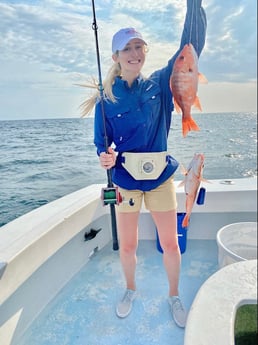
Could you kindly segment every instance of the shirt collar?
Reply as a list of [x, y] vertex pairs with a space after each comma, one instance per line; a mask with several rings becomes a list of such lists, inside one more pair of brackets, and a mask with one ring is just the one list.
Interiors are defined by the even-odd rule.
[[[116, 83], [118, 83], [118, 85], [122, 85], [126, 88], [129, 89], [129, 88], [128, 84], [126, 80], [122, 80], [120, 76], [117, 76], [115, 80]], [[142, 75], [139, 75], [134, 81], [130, 89], [133, 89], [139, 85], [143, 79]]]

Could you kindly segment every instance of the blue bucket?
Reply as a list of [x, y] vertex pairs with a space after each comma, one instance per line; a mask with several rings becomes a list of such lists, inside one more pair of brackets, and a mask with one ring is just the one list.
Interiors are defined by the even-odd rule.
[[[188, 228], [186, 227], [182, 227], [182, 222], [185, 215], [185, 213], [177, 213], [177, 225], [178, 241], [181, 254], [182, 254], [186, 251], [187, 237], [187, 232]], [[157, 242], [156, 240], [157, 246], [157, 248], [159, 252], [163, 253], [163, 250], [160, 244], [159, 238], [157, 230], [156, 229]]]

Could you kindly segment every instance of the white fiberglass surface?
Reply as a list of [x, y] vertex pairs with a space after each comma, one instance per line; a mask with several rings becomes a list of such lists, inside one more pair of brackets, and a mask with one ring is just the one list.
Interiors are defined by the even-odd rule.
[[[167, 280], [162, 260], [162, 254], [157, 250], [155, 241], [144, 240], [139, 242], [136, 278], [138, 295], [134, 302], [133, 310], [127, 318], [119, 319], [115, 313], [116, 302], [122, 297], [124, 290], [124, 282], [120, 264], [118, 251], [113, 251], [110, 243], [103, 249], [95, 254], [89, 261], [60, 292], [56, 298], [47, 306], [26, 332], [18, 345], [129, 345], [164, 345], [168, 344], [183, 345], [184, 339], [184, 330], [176, 326], [171, 316], [167, 300], [168, 290]], [[180, 281], [180, 296], [185, 307], [189, 309], [198, 290], [204, 281], [218, 269], [217, 258], [217, 246], [215, 240], [188, 240], [185, 252], [182, 256], [182, 261]]]

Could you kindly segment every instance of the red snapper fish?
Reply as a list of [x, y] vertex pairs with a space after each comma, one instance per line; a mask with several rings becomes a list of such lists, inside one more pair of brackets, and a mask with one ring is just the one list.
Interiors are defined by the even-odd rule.
[[188, 169], [183, 172], [185, 176], [184, 180], [180, 183], [178, 187], [182, 186], [184, 185], [186, 197], [186, 214], [182, 222], [182, 227], [187, 227], [189, 224], [189, 220], [192, 210], [193, 206], [195, 202], [201, 181], [210, 182], [203, 178], [204, 159], [204, 154], [200, 153], [198, 154], [196, 153], [190, 163], [188, 167]]
[[177, 57], [175, 61], [170, 79], [170, 88], [172, 92], [174, 100], [175, 108], [178, 113], [182, 112], [182, 128], [183, 136], [185, 137], [189, 131], [194, 130], [196, 131], [200, 129], [194, 120], [191, 115], [191, 109], [192, 105], [202, 111], [201, 105], [197, 93], [198, 85], [198, 81], [200, 82], [207, 83], [205, 76], [198, 72], [198, 57], [196, 52], [192, 44], [186, 44]]

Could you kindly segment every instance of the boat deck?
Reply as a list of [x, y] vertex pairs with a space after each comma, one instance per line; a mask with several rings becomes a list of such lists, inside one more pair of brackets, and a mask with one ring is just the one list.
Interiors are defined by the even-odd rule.
[[[139, 241], [137, 271], [136, 276], [138, 292], [137, 298], [134, 302], [134, 307], [130, 315], [124, 319], [119, 319], [115, 313], [115, 305], [124, 293], [124, 282], [119, 260], [119, 253], [112, 250], [112, 245], [108, 244], [105, 248], [93, 255], [90, 260], [60, 292], [56, 298], [49, 304], [26, 332], [20, 341], [19, 345], [129, 345], [164, 345], [168, 344], [183, 345], [184, 341], [184, 330], [176, 326], [170, 313], [167, 301], [167, 294], [168, 288], [166, 275], [162, 262], [162, 255], [156, 248], [156, 242], [151, 240], [143, 240]], [[180, 284], [181, 299], [188, 310], [198, 290], [204, 281], [218, 269], [217, 254], [217, 245], [215, 240], [191, 240], [187, 242], [186, 252], [182, 256], [182, 262]]]

